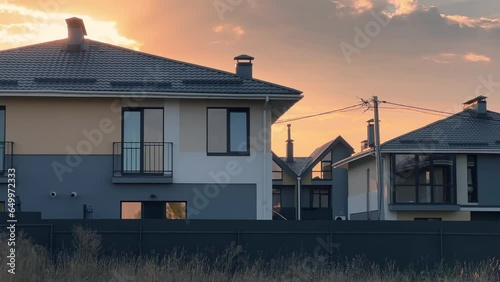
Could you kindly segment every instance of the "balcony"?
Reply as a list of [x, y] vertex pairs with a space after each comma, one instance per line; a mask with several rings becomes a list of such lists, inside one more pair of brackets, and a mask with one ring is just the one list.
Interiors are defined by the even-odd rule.
[[7, 141], [9, 142], [0, 142], [0, 183], [8, 183], [8, 169], [13, 168], [13, 158], [14, 142]]
[[112, 183], [135, 183], [139, 184], [160, 183], [172, 183], [173, 169], [173, 144], [169, 142], [115, 142], [113, 145], [113, 172]]

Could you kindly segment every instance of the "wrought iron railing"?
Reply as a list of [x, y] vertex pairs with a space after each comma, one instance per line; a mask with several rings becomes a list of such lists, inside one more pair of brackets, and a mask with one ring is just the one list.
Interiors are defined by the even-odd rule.
[[13, 162], [14, 146], [14, 142], [7, 141], [9, 142], [0, 142], [0, 174], [3, 175], [9, 170], [7, 169], [13, 168]]
[[159, 176], [172, 177], [173, 169], [173, 144], [170, 142], [113, 142], [113, 176]]

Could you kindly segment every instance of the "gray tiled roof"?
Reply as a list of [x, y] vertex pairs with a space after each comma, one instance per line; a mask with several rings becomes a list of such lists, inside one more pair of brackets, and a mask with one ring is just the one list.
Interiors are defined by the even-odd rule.
[[447, 118], [438, 121], [416, 130], [400, 136], [381, 145], [382, 152], [400, 151], [420, 151], [424, 152], [443, 151], [498, 151], [500, 154], [500, 114], [495, 112], [489, 111], [485, 117], [478, 116], [474, 110], [464, 110], [464, 111]]
[[107, 92], [118, 92], [191, 93], [238, 94], [257, 94], [296, 95], [300, 97], [300, 91], [286, 87], [254, 79], [244, 78], [228, 72], [178, 61], [136, 51], [87, 39], [88, 47], [86, 51], [76, 52], [70, 52], [61, 50], [67, 39], [54, 41], [7, 50], [0, 51], [0, 91], [67, 91], [86, 92], [90, 91]]
[[287, 162], [286, 158], [279, 158], [284, 162], [285, 162], [288, 167], [298, 176], [302, 175], [302, 173], [307, 166], [313, 161], [313, 159], [309, 157], [294, 157], [294, 162]]

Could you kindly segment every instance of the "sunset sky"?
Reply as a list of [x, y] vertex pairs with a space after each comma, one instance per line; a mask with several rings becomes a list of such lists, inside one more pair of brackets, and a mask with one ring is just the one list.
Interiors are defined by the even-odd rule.
[[[456, 113], [462, 109], [461, 103], [480, 94], [488, 97], [489, 110], [500, 112], [500, 0], [234, 0], [150, 0], [146, 1], [44, 0], [0, 0], [0, 50], [63, 38], [68, 36], [64, 19], [75, 16], [83, 18], [89, 38], [162, 56], [234, 72], [234, 55], [247, 54], [254, 56], [254, 77], [298, 89], [304, 92], [304, 98], [281, 119], [287, 119], [349, 106], [376, 95], [382, 100]], [[373, 112], [360, 110], [352, 111], [292, 122], [292, 134], [295, 141], [296, 156], [307, 156], [317, 147], [339, 135], [343, 136], [358, 152], [360, 141], [366, 138], [366, 120], [373, 118]], [[392, 109], [381, 109], [381, 137], [384, 141], [442, 118], [442, 116]], [[285, 155], [286, 123], [273, 125], [273, 150], [279, 155]]]

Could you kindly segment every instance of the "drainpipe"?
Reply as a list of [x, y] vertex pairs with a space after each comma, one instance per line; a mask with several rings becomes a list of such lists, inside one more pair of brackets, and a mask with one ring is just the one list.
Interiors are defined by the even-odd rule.
[[297, 211], [297, 220], [301, 220], [301, 177], [297, 177]]
[[[268, 183], [267, 174], [268, 176], [267, 168], [268, 170], [267, 166], [268, 160], [267, 162], [268, 154], [268, 135], [267, 108], [269, 104], [269, 96], [266, 96], [263, 112], [263, 134], [264, 138], [263, 143], [264, 152], [263, 169], [263, 176], [264, 181], [262, 189], [262, 193], [267, 196], [268, 188]], [[263, 209], [264, 213], [267, 213], [267, 207], [266, 207], [264, 208]], [[272, 218], [272, 213], [271, 215], [271, 220]], [[272, 211], [272, 207], [271, 205], [271, 209]], [[268, 198], [263, 198], [266, 199]]]

